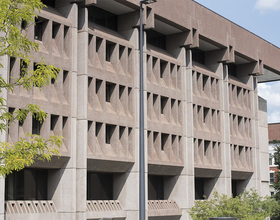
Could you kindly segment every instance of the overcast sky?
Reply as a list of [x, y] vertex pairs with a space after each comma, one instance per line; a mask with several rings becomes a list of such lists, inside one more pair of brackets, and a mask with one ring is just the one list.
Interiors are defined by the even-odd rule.
[[[250, 31], [273, 44], [280, 47], [280, 0], [195, 0], [199, 3], [221, 15], [226, 18]], [[280, 82], [272, 82], [274, 83], [259, 84], [259, 95], [266, 99], [268, 102], [268, 122], [273, 123], [280, 122]], [[279, 64], [280, 66], [280, 59]]]

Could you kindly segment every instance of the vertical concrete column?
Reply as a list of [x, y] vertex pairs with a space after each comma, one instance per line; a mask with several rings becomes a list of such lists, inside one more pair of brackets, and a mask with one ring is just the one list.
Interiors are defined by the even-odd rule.
[[[248, 86], [253, 89], [252, 90], [250, 100], [252, 100], [252, 107], [251, 105], [252, 113], [252, 135], [253, 155], [253, 168], [254, 172], [253, 175], [249, 181], [247, 187], [247, 189], [254, 188], [259, 192], [261, 191], [260, 186], [260, 181], [261, 183], [260, 176], [260, 166], [262, 166], [260, 163], [260, 155], [259, 136], [260, 134], [258, 133], [259, 123], [258, 109], [259, 109], [258, 99], [257, 82], [258, 84], [257, 78], [251, 75], [249, 80], [248, 81]], [[267, 141], [266, 146], [268, 143]]]
[[183, 75], [183, 82], [184, 95], [185, 99], [184, 100], [184, 122], [183, 126], [185, 127], [184, 133], [185, 145], [185, 154], [184, 169], [182, 175], [181, 173], [182, 178], [185, 178], [185, 186], [182, 192], [186, 191], [186, 195], [181, 192], [183, 197], [185, 195], [186, 204], [183, 204], [188, 208], [183, 211], [182, 219], [190, 219], [187, 213], [187, 209], [189, 209], [194, 205], [195, 195], [195, 184], [194, 161], [194, 147], [193, 143], [194, 139], [193, 134], [193, 98], [192, 75], [192, 51], [185, 49], [185, 63], [186, 61], [185, 71]]
[[68, 149], [70, 154], [69, 160], [66, 165], [57, 171], [52, 171], [49, 180], [49, 190], [53, 191], [53, 195], [52, 199], [54, 202], [61, 216], [61, 220], [67, 220], [76, 219], [76, 176], [76, 151], [77, 147], [76, 143], [77, 131], [77, 77], [77, 48], [78, 12], [78, 8], [77, 4], [69, 4], [71, 0], [59, 1], [57, 5], [57, 10], [73, 23], [69, 30], [71, 35], [71, 45], [67, 46], [72, 49], [69, 54], [69, 58], [72, 64], [71, 69], [69, 66], [69, 71], [71, 79], [71, 117], [67, 120], [70, 120], [71, 129], [70, 130], [71, 132]]
[[[0, 210], [0, 220], [5, 220], [5, 180], [1, 175], [0, 177], [0, 205], [1, 203]], [[0, 62], [3, 66], [4, 67], [0, 68], [0, 73], [4, 80], [7, 82], [9, 77], [9, 58], [8, 56], [4, 56], [0, 58]], [[0, 135], [0, 142], [7, 141], [7, 131], [3, 131]], [[7, 100], [8, 93], [7, 92], [4, 88], [3, 91], [1, 93], [1, 97]], [[1, 161], [0, 161], [1, 163], [3, 162]]]
[[[139, 220], [139, 65], [140, 61], [139, 34], [139, 29], [136, 28], [132, 29], [134, 18], [135, 14], [129, 14], [127, 15], [121, 15], [119, 22], [122, 24], [119, 31], [123, 36], [125, 36], [134, 47], [133, 55], [134, 55], [133, 61], [134, 61], [133, 67], [134, 77], [134, 87], [135, 89], [134, 94], [135, 94], [134, 98], [135, 100], [133, 108], [133, 112], [135, 112], [135, 127], [134, 144], [135, 148], [134, 154], [135, 162], [131, 169], [119, 178], [113, 180], [115, 181], [114, 186], [118, 188], [119, 194], [118, 199], [122, 205], [127, 215], [126, 220]], [[147, 104], [146, 99], [147, 101], [146, 68], [146, 43], [145, 32], [144, 34], [143, 58], [144, 88], [144, 120], [145, 118], [144, 127], [145, 132], [144, 134], [145, 138], [147, 135]], [[148, 155], [147, 148], [147, 142], [146, 137], [144, 143], [146, 156], [145, 157], [146, 161], [145, 172], [146, 183], [148, 178], [147, 173], [147, 159]], [[147, 187], [148, 185], [146, 184], [146, 202], [148, 200]], [[148, 219], [148, 212], [146, 212], [146, 219]], [[146, 203], [146, 210], [148, 210], [147, 203]], [[138, 13], [136, 17], [139, 17]]]
[[221, 145], [222, 149], [221, 155], [222, 165], [222, 171], [221, 175], [222, 179], [219, 183], [217, 187], [221, 189], [218, 193], [223, 193], [228, 195], [229, 197], [232, 193], [231, 188], [231, 160], [230, 137], [230, 129], [229, 106], [229, 89], [228, 66], [225, 64], [220, 64], [220, 71], [219, 75], [221, 79], [220, 89], [221, 111], [221, 123], [222, 141]]
[[87, 67], [88, 65], [88, 13], [87, 8], [79, 8], [78, 17], [78, 54], [77, 91], [77, 135], [76, 158], [76, 205], [77, 209], [76, 220], [82, 220], [86, 219], [86, 199], [87, 187], [86, 183], [87, 181], [87, 128], [88, 124], [87, 117], [87, 113], [88, 91], [87, 93], [88, 85]]

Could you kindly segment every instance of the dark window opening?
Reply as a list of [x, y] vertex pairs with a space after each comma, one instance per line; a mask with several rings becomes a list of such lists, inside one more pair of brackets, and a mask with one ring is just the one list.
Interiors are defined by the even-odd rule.
[[45, 21], [43, 19], [37, 18], [36, 17], [35, 22], [34, 38], [36, 40], [42, 41], [43, 37], [44, 29], [45, 29], [44, 24]]
[[204, 179], [200, 178], [195, 178], [195, 200], [203, 200], [205, 199], [204, 186]]
[[161, 136], [161, 150], [164, 151], [167, 144], [168, 136], [170, 135], [162, 133]]
[[95, 6], [90, 6], [92, 7], [88, 7], [88, 9], [89, 21], [105, 27], [115, 31], [118, 31], [118, 16], [110, 12], [103, 9], [99, 8]]
[[205, 139], [204, 144], [204, 154], [206, 157], [207, 154], [208, 149], [209, 151], [210, 141], [206, 141]]
[[102, 39], [97, 37], [96, 38], [96, 52], [98, 52], [102, 43]]
[[55, 39], [59, 30], [60, 26], [60, 24], [55, 22], [53, 22], [52, 29], [52, 38]]
[[57, 115], [51, 115], [50, 130], [53, 131], [54, 131], [56, 125], [59, 118], [59, 116]]
[[237, 77], [237, 66], [234, 64], [228, 64], [228, 74], [232, 76]]
[[32, 134], [40, 135], [40, 131], [42, 126], [42, 123], [38, 120], [36, 115], [33, 115], [32, 122]]
[[114, 125], [106, 124], [106, 131], [105, 138], [106, 144], [110, 144], [112, 143], [112, 139], [116, 126]]
[[161, 107], [160, 111], [161, 109], [161, 114], [164, 114], [166, 105], [168, 100], [168, 98], [166, 97], [161, 96]]
[[26, 169], [19, 171], [8, 175], [5, 180], [5, 199], [8, 200], [47, 200], [47, 193], [48, 175], [48, 171], [46, 170], [29, 169]]
[[116, 85], [112, 83], [106, 82], [106, 102], [111, 102], [111, 99]]
[[204, 64], [205, 64], [205, 52], [197, 48], [193, 48], [195, 49], [192, 49], [192, 60], [199, 63]]
[[47, 6], [47, 7], [51, 7], [55, 8], [55, 0], [41, 0], [43, 4]]
[[167, 62], [162, 60], [160, 62], [160, 78], [164, 78], [164, 73], [166, 69], [167, 65]]
[[203, 75], [203, 88], [202, 86], [203, 91], [205, 91], [207, 84], [208, 79], [209, 77], [205, 75]]
[[166, 37], [165, 35], [158, 32], [150, 29], [151, 30], [146, 30], [147, 36], [147, 43], [156, 47], [166, 50]]
[[106, 45], [106, 61], [109, 62], [111, 61], [111, 58], [113, 54], [116, 44], [111, 42], [108, 42], [107, 40]]
[[95, 92], [97, 95], [101, 87], [102, 81], [103, 80], [100, 80], [96, 79], [96, 85]]
[[124, 94], [125, 86], [121, 86], [120, 84], [119, 89], [119, 98], [120, 100], [123, 94]]
[[120, 45], [119, 48], [119, 58], [120, 60], [123, 56], [125, 49], [125, 47]]
[[87, 200], [113, 200], [113, 193], [114, 175], [110, 173], [92, 173], [88, 172], [87, 175]]
[[121, 140], [123, 136], [125, 131], [125, 127], [121, 126], [119, 128], [119, 140]]
[[95, 136], [98, 137], [101, 130], [102, 124], [103, 123], [100, 123], [96, 122], [95, 127]]
[[149, 175], [148, 178], [148, 200], [164, 200], [164, 176]]
[[27, 21], [23, 20], [22, 19], [21, 25], [21, 29], [23, 29], [23, 30], [27, 28]]
[[203, 109], [203, 123], [207, 123], [207, 121], [210, 109], [205, 107]]

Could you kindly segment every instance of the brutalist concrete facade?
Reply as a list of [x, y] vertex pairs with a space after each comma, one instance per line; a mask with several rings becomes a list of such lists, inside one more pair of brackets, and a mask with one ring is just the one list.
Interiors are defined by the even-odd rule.
[[[0, 182], [1, 195], [0, 206], [1, 219], [122, 219], [133, 220], [138, 219], [139, 181], [139, 118], [139, 2], [132, 0], [54, 0], [45, 2], [49, 7], [41, 12], [36, 20], [37, 26], [23, 29], [31, 39], [39, 43], [41, 52], [33, 55], [35, 64], [43, 56], [46, 62], [61, 68], [57, 82], [52, 81], [50, 85], [41, 90], [34, 88], [28, 93], [18, 86], [13, 93], [3, 94], [7, 99], [10, 112], [29, 103], [39, 104], [48, 114], [48, 118], [42, 125], [30, 116], [23, 124], [14, 124], [0, 139], [13, 142], [28, 132], [36, 133], [46, 137], [50, 134], [63, 134], [64, 138], [60, 159], [55, 158], [49, 163], [37, 163], [31, 167]], [[280, 49], [191, 0], [160, 0], [154, 4], [144, 6], [144, 72], [145, 108], [145, 130], [147, 219], [190, 219], [186, 211], [194, 204], [194, 200], [212, 196], [215, 190], [221, 193], [237, 195], [244, 189], [254, 188], [263, 195], [269, 194], [267, 125], [265, 108], [259, 104], [257, 89], [257, 77], [267, 71], [279, 73]], [[8, 79], [20, 71], [20, 61], [3, 56], [4, 67], [0, 72]]]

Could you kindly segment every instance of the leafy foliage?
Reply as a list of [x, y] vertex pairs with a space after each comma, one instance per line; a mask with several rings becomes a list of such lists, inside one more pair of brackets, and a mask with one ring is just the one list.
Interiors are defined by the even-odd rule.
[[195, 205], [190, 209], [189, 213], [193, 220], [206, 220], [211, 217], [236, 217], [240, 220], [264, 220], [267, 216], [272, 216], [280, 210], [280, 207], [276, 200], [275, 200], [270, 197], [264, 197], [259, 196], [255, 190], [249, 190], [251, 191], [246, 191], [242, 194], [234, 198], [224, 195], [220, 195], [215, 191], [213, 199], [205, 200], [199, 200], [195, 201]]
[[[280, 167], [280, 141], [274, 141], [274, 156], [273, 154], [274, 160], [274, 164], [277, 165], [278, 171], [277, 173], [276, 171], [275, 180], [276, 180], [273, 185], [273, 187], [275, 190], [275, 194], [273, 196], [278, 202], [280, 205], [280, 171], [279, 173]], [[276, 213], [273, 219], [280, 219], [280, 213]]]
[[[60, 69], [46, 64], [43, 58], [41, 63], [36, 64], [36, 69], [28, 72], [28, 68], [31, 64], [31, 51], [39, 52], [39, 45], [31, 39], [28, 39], [22, 26], [34, 26], [36, 15], [44, 6], [41, 0], [0, 0], [0, 57], [6, 56], [21, 60], [21, 67], [17, 77], [11, 77], [10, 82], [6, 82], [4, 78], [0, 75], [0, 92], [2, 95], [5, 90], [13, 91], [15, 86], [20, 86], [29, 91], [34, 86], [41, 88], [48, 85], [51, 79], [57, 79]], [[37, 160], [45, 160], [49, 161], [53, 155], [59, 156], [59, 148], [62, 142], [62, 136], [51, 136], [45, 139], [37, 135], [26, 134], [26, 138], [21, 138], [16, 142], [12, 144], [4, 141], [0, 143], [0, 175], [5, 176], [11, 172], [20, 170], [27, 166], [31, 165]], [[41, 123], [46, 119], [47, 115], [39, 106], [33, 104], [29, 104], [13, 112], [9, 112], [6, 105], [6, 101], [1, 95], [0, 100], [0, 133], [6, 131], [12, 123], [24, 122], [29, 113]], [[4, 65], [0, 63], [0, 69]]]

